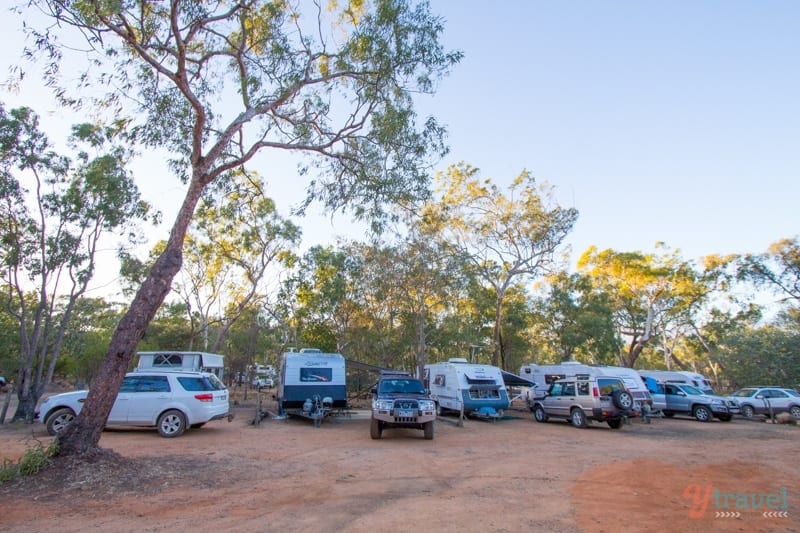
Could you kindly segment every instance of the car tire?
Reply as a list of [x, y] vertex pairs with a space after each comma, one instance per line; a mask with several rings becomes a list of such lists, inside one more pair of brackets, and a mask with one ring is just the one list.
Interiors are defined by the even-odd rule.
[[372, 439], [376, 440], [381, 439], [382, 433], [382, 423], [378, 420], [372, 418], [370, 428], [370, 435]]
[[800, 406], [796, 405], [792, 405], [789, 410], [789, 413], [795, 418], [800, 419]]
[[433, 440], [434, 438], [434, 424], [433, 420], [428, 422], [424, 423], [423, 427], [424, 433], [424, 438], [427, 440]]
[[732, 415], [720, 415], [717, 417], [720, 421], [725, 422], [730, 422], [732, 419]]
[[534, 417], [537, 422], [544, 423], [548, 421], [548, 417], [544, 410], [542, 406], [537, 404], [533, 407]]
[[582, 409], [578, 408], [573, 408], [570, 414], [570, 419], [574, 427], [579, 428], [585, 428], [588, 424], [586, 416]]
[[612, 403], [619, 409], [625, 411], [629, 411], [633, 409], [634, 403], [632, 395], [628, 392], [624, 390], [617, 390], [612, 393]]
[[611, 419], [607, 421], [607, 423], [611, 429], [619, 429], [621, 428], [623, 424], [623, 420], [621, 419]]
[[743, 417], [748, 419], [752, 419], [755, 415], [755, 411], [753, 407], [749, 405], [744, 405], [740, 407], [740, 412]]
[[166, 411], [159, 416], [157, 423], [157, 428], [160, 435], [165, 438], [174, 438], [183, 434], [187, 426], [185, 415], [179, 410], [173, 409]]
[[69, 408], [60, 408], [49, 415], [46, 421], [46, 428], [49, 435], [55, 436], [63, 431], [75, 418], [75, 414], [73, 410]]
[[697, 421], [704, 422], [708, 422], [712, 420], [712, 414], [710, 410], [707, 406], [703, 405], [696, 405], [692, 410], [692, 414]]

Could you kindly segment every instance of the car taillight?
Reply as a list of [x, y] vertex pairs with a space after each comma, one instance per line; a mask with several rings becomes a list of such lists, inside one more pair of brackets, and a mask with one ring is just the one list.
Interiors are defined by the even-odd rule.
[[597, 387], [593, 387], [593, 397], [599, 397], [599, 391]]
[[213, 394], [211, 393], [205, 393], [203, 394], [198, 394], [194, 395], [195, 398], [202, 402], [209, 402], [213, 401]]

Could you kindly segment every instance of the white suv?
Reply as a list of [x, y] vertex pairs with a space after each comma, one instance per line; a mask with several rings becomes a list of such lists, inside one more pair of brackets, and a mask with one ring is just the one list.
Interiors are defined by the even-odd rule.
[[[156, 427], [161, 437], [176, 437], [182, 434], [187, 427], [198, 428], [210, 421], [226, 418], [230, 421], [234, 417], [229, 408], [228, 392], [225, 386], [214, 374], [206, 372], [164, 371], [139, 371], [126, 374], [107, 421], [107, 425]], [[80, 411], [89, 391], [83, 390], [50, 396], [42, 403], [38, 415], [50, 435], [56, 435], [69, 425]]]

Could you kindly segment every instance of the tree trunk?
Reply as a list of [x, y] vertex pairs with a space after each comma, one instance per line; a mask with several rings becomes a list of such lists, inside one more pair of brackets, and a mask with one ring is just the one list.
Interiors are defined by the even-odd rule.
[[127, 312], [120, 321], [112, 337], [104, 360], [98, 373], [93, 380], [83, 409], [71, 424], [67, 427], [59, 438], [59, 455], [90, 456], [99, 452], [98, 444], [106, 421], [111, 410], [124, 377], [129, 367], [138, 344], [144, 335], [147, 327], [170, 290], [172, 280], [181, 268], [183, 242], [203, 187], [200, 180], [193, 179], [174, 224], [164, 252], [160, 255], [134, 298]]

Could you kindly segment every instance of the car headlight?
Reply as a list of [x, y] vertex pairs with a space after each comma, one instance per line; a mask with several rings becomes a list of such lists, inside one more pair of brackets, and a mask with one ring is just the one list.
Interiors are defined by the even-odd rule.
[[378, 410], [391, 410], [393, 407], [393, 400], [373, 400], [373, 409]]
[[434, 402], [430, 400], [419, 400], [419, 406], [420, 410], [426, 411], [430, 411], [434, 409]]

